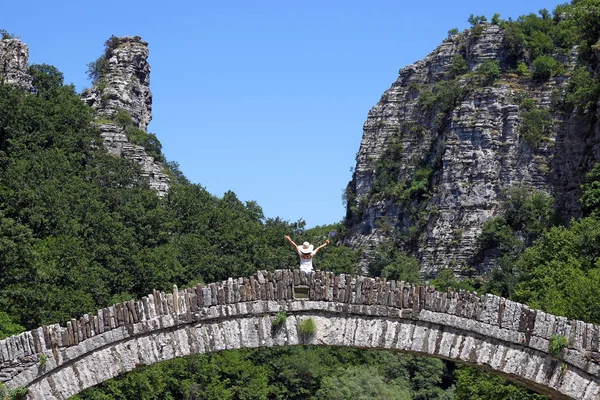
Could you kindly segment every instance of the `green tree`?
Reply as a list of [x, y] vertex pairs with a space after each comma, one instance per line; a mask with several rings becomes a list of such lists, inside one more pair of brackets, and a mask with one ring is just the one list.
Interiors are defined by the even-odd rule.
[[536, 394], [524, 388], [509, 383], [505, 380], [495, 375], [488, 374], [473, 368], [461, 366], [456, 369], [456, 385], [455, 400], [542, 400], [547, 398], [541, 395]]
[[548, 80], [549, 78], [559, 74], [563, 72], [563, 65], [551, 56], [541, 55], [534, 60], [532, 64], [532, 77], [537, 80], [542, 81]]
[[491, 84], [500, 77], [501, 71], [499, 61], [495, 60], [487, 60], [480, 64], [476, 71], [478, 75], [480, 75], [483, 79], [484, 84], [488, 85]]
[[456, 290], [461, 290], [474, 291], [475, 289], [473, 283], [470, 279], [456, 279], [454, 272], [451, 267], [447, 267], [440, 270], [437, 275], [430, 283], [439, 291], [445, 291], [450, 288]]
[[0, 40], [12, 39], [15, 38], [15, 35], [10, 33], [6, 30], [4, 29], [0, 29], [0, 36], [1, 34]]
[[417, 259], [400, 250], [394, 245], [390, 243], [381, 243], [375, 250], [373, 259], [369, 265], [369, 272], [375, 276], [381, 276], [392, 280], [402, 280], [417, 284], [421, 281], [420, 276], [420, 265]]
[[600, 292], [600, 266], [597, 261], [600, 257], [599, 247], [595, 245], [600, 239], [600, 222], [592, 217], [572, 221], [570, 227], [553, 227], [532, 246], [525, 251], [517, 261], [517, 267], [520, 272], [519, 281], [515, 295], [515, 299], [554, 314], [596, 323], [600, 322], [600, 313], [595, 298]]
[[473, 14], [471, 14], [468, 19], [468, 22], [473, 26], [478, 25], [482, 23], [487, 21], [487, 19], [484, 15], [476, 16]]
[[553, 126], [552, 115], [547, 108], [524, 108], [521, 113], [522, 123], [520, 131], [520, 134], [524, 142], [528, 144], [534, 149], [538, 148], [543, 141], [548, 138], [549, 135]]
[[450, 37], [458, 34], [459, 32], [458, 28], [453, 28], [448, 31], [448, 38], [450, 38]]
[[516, 71], [516, 73], [521, 76], [526, 75], [530, 72], [529, 71], [527, 65], [523, 62], [519, 62]]
[[595, 0], [578, 0], [572, 2], [572, 8], [569, 10], [574, 24], [577, 28], [579, 34], [584, 41], [590, 45], [595, 44], [600, 37], [600, 20], [598, 17], [600, 14], [600, 4]]
[[504, 25], [504, 36], [502, 44], [506, 54], [508, 62], [512, 66], [516, 66], [518, 61], [520, 61], [524, 56], [525, 50], [526, 36], [520, 24], [516, 23], [512, 23]]
[[580, 113], [590, 112], [596, 109], [597, 101], [600, 96], [600, 81], [597, 77], [593, 77], [588, 71], [586, 67], [582, 66], [576, 69], [568, 83], [567, 89], [566, 102], [569, 106], [577, 108]]
[[4, 312], [0, 312], [0, 340], [10, 336], [15, 335], [24, 331], [26, 329], [18, 323], [15, 317], [11, 317], [11, 316]]
[[409, 400], [413, 398], [408, 387], [399, 385], [386, 383], [376, 367], [366, 366], [351, 366], [340, 371], [333, 375], [324, 377], [320, 388], [316, 394], [316, 399], [329, 400], [336, 400], [355, 399], [359, 400], [376, 399], [405, 400]]
[[452, 58], [452, 63], [450, 69], [450, 73], [453, 77], [457, 77], [464, 74], [468, 71], [468, 67], [465, 59], [462, 55], [458, 54], [457, 54]]
[[596, 163], [593, 167], [591, 171], [586, 174], [586, 182], [581, 186], [583, 193], [580, 201], [586, 211], [587, 215], [591, 215], [597, 218], [600, 214], [600, 163]]
[[92, 84], [93, 85], [97, 85], [107, 72], [109, 67], [108, 58], [112, 50], [114, 50], [119, 44], [119, 40], [116, 36], [112, 35], [105, 43], [105, 48], [103, 54], [96, 59], [95, 61], [91, 62], [87, 65], [88, 69], [87, 71], [88, 77]]
[[536, 30], [532, 32], [530, 37], [527, 40], [527, 45], [529, 49], [529, 54], [531, 59], [536, 59], [541, 56], [547, 55], [551, 55], [555, 47], [554, 43], [548, 34], [544, 32]]

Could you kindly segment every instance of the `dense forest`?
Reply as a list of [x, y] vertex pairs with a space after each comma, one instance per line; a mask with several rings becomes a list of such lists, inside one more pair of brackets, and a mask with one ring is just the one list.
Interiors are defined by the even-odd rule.
[[[33, 91], [0, 84], [0, 338], [45, 324], [56, 323], [120, 301], [141, 297], [155, 289], [169, 290], [174, 283], [181, 287], [269, 270], [296, 266], [296, 256], [283, 237], [289, 234], [297, 242], [321, 243], [334, 231], [334, 243], [319, 254], [315, 267], [340, 273], [358, 273], [359, 251], [343, 245], [346, 231], [343, 223], [304, 230], [304, 222], [265, 218], [258, 203], [240, 201], [232, 191], [219, 198], [187, 180], [175, 162], [163, 162], [173, 184], [167, 196], [160, 199], [141, 177], [137, 163], [105, 153], [93, 111], [83, 103], [72, 85], [64, 85], [62, 73], [50, 65], [32, 65]], [[393, 353], [310, 347], [232, 351], [179, 359], [140, 369], [76, 396], [81, 399], [502, 399], [545, 398], [492, 375], [448, 362]], [[439, 290], [451, 287], [499, 294], [558, 315], [600, 324], [600, 164], [588, 173], [581, 200], [586, 216], [559, 224], [551, 196], [516, 189], [504, 195], [505, 214], [488, 220], [480, 237], [482, 252], [491, 249], [501, 253], [497, 266], [486, 276], [457, 281], [451, 269], [444, 270], [432, 282]], [[506, 45], [512, 52], [514, 64], [505, 72], [496, 64], [487, 65], [492, 81], [502, 74], [520, 74], [537, 80], [555, 74], [570, 74], [569, 87], [556, 106], [587, 119], [596, 116], [600, 90], [596, 54], [600, 36], [600, 0], [575, 0], [558, 8], [503, 21], [497, 14], [491, 20], [506, 29]], [[418, 261], [398, 250], [396, 242], [381, 245], [369, 267], [370, 274], [417, 282], [421, 280]], [[579, 53], [578, 68], [567, 73], [552, 54], [578, 45]], [[478, 29], [486, 17], [471, 16], [472, 29]], [[543, 116], [538, 112], [530, 114], [532, 130]]]

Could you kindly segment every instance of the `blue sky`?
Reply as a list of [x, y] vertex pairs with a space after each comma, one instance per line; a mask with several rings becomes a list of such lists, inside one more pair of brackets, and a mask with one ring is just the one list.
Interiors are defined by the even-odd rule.
[[150, 44], [151, 89], [154, 96], [153, 119], [148, 130], [157, 134], [168, 160], [177, 161], [186, 176], [219, 197], [228, 190], [233, 190], [241, 200], [256, 200], [268, 218], [278, 216], [291, 222], [303, 218], [309, 227], [341, 221], [345, 213], [340, 195], [350, 179], [367, 114], [395, 79], [400, 68], [422, 58], [440, 44], [451, 28], [465, 29], [470, 14], [491, 16], [499, 12], [504, 19], [546, 8], [550, 10], [562, 2], [530, 0], [494, 2], [470, 0], [438, 1], [284, 1], [126, 1], [0, 1], [0, 27], [18, 36], [29, 45], [31, 63], [47, 63], [55, 66], [64, 73], [66, 82], [75, 84], [79, 91], [89, 85], [85, 73], [87, 64], [102, 54], [104, 41], [111, 36], [139, 35]]

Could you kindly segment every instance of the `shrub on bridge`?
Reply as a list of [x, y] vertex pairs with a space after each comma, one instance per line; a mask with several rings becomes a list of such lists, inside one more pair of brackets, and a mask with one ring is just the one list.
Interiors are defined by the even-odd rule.
[[316, 334], [317, 328], [316, 324], [312, 318], [308, 318], [303, 320], [298, 323], [298, 331], [303, 338], [307, 338], [312, 336]]
[[549, 351], [554, 357], [558, 357], [562, 355], [563, 350], [568, 346], [568, 340], [565, 336], [561, 335], [553, 335], [551, 338], [549, 345]]
[[287, 316], [285, 312], [283, 311], [281, 311], [277, 313], [272, 321], [272, 326], [278, 328], [284, 325], [287, 319]]

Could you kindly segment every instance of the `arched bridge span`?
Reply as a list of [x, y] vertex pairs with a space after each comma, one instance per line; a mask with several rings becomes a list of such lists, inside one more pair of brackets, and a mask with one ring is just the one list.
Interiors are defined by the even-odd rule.
[[[70, 321], [63, 327], [56, 325], [42, 327], [0, 341], [0, 379], [10, 387], [24, 386], [29, 388], [29, 399], [65, 399], [90, 387], [141, 366], [183, 356], [232, 349], [308, 344], [391, 350], [447, 359], [491, 370], [532, 387], [557, 399], [600, 399], [600, 326], [558, 317], [494, 295], [435, 291], [432, 287], [358, 276], [339, 275], [318, 271], [307, 274], [299, 271], [281, 270], [273, 272], [259, 272], [248, 278], [238, 278], [168, 293], [156, 292], [139, 300], [115, 305]], [[551, 336], [565, 336], [570, 343], [557, 358], [548, 352]], [[313, 335], [302, 334], [299, 324], [310, 317], [318, 327]], [[273, 326], [274, 315], [282, 310], [288, 317], [281, 326]]]

